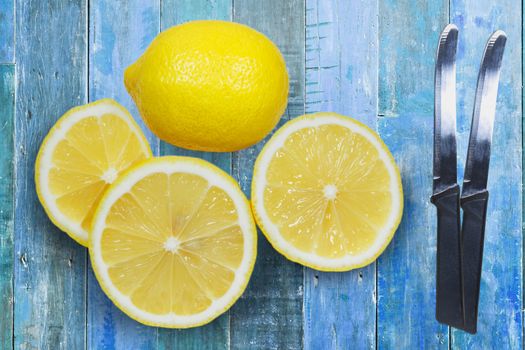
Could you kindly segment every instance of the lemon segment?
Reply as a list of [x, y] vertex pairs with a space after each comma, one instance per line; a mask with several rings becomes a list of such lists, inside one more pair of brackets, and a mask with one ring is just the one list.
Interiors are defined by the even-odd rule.
[[256, 229], [248, 202], [237, 184], [230, 176], [211, 164], [202, 160], [184, 157], [163, 157], [147, 160], [133, 167], [121, 176], [109, 189], [102, 199], [95, 214], [93, 230], [90, 240], [90, 255], [94, 271], [103, 289], [116, 305], [132, 318], [149, 325], [172, 328], [189, 328], [208, 323], [225, 311], [240, 297], [248, 282], [256, 258]]
[[289, 259], [319, 270], [342, 271], [364, 266], [375, 260], [389, 243], [400, 221], [403, 208], [402, 186], [398, 169], [389, 151], [374, 131], [355, 120], [332, 113], [317, 113], [296, 118], [283, 126], [267, 143], [256, 160], [252, 185], [252, 205], [257, 222], [272, 245]]
[[151, 150], [139, 127], [126, 109], [111, 99], [104, 99], [71, 109], [61, 117], [51, 129], [42, 144], [37, 156], [35, 168], [35, 180], [38, 197], [50, 219], [60, 228], [79, 243], [86, 246], [93, 214], [99, 201], [109, 184], [117, 178], [118, 174], [136, 162], [151, 157]]

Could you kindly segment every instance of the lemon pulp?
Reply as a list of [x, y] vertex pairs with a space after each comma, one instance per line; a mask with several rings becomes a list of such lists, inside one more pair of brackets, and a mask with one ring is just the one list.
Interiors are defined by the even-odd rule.
[[136, 162], [151, 157], [151, 152], [147, 143], [139, 128], [125, 109], [114, 101], [109, 99], [103, 99], [84, 106], [77, 107], [67, 112], [50, 131], [40, 148], [36, 163], [36, 186], [40, 200], [51, 219], [62, 229], [81, 244], [86, 245], [93, 214], [100, 199], [109, 185], [117, 178], [118, 174]]
[[256, 162], [254, 180], [252, 187], [252, 200], [257, 221], [273, 245], [290, 259], [321, 270], [345, 270], [365, 265], [375, 259], [389, 242], [399, 222], [402, 211], [402, 191], [399, 173], [391, 155], [376, 134], [365, 126], [351, 119], [331, 113], [321, 113], [296, 119], [283, 126], [263, 149]]
[[122, 177], [102, 201], [101, 207], [97, 214], [95, 231], [90, 251], [95, 271], [103, 287], [113, 301], [132, 317], [147, 324], [182, 328], [207, 323], [224, 311], [240, 296], [249, 278], [255, 257], [255, 233], [254, 224], [246, 200], [233, 180], [220, 179], [227, 176], [203, 161], [191, 160], [180, 157], [163, 157], [156, 160], [147, 161]]

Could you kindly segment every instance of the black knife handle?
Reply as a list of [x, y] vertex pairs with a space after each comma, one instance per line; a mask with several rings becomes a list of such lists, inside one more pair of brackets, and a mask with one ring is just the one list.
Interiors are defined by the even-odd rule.
[[461, 206], [463, 210], [462, 237], [463, 252], [464, 296], [465, 324], [465, 330], [474, 334], [477, 330], [477, 321], [481, 274], [482, 268], [482, 261], [484, 241], [484, 235], [489, 192], [484, 190], [468, 197], [461, 198]]
[[437, 208], [437, 258], [436, 289], [436, 319], [440, 322], [458, 328], [463, 328], [464, 320], [463, 308], [462, 277], [460, 223], [460, 192], [459, 187], [457, 184], [441, 192], [432, 196], [431, 201]]

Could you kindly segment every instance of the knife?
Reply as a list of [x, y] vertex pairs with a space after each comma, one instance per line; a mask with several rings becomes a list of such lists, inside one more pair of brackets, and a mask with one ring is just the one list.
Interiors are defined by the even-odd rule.
[[436, 314], [436, 319], [440, 322], [459, 328], [464, 325], [462, 275], [460, 227], [460, 191], [457, 182], [456, 118], [456, 54], [458, 38], [458, 29], [454, 24], [448, 24], [441, 34], [437, 51], [435, 77], [434, 139], [433, 184], [433, 195], [430, 200], [437, 207], [437, 229]]
[[487, 184], [489, 170], [490, 154], [501, 64], [507, 38], [505, 33], [500, 30], [492, 34], [486, 45], [478, 77], [465, 172], [461, 198], [461, 207], [463, 211], [462, 241], [463, 251], [462, 255], [465, 321], [465, 330], [471, 333], [476, 333], [483, 250], [488, 197]]

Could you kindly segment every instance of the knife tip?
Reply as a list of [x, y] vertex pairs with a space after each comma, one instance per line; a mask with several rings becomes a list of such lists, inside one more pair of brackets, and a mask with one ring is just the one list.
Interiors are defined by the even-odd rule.
[[507, 34], [502, 30], [497, 30], [491, 35], [491, 39], [496, 40], [497, 40], [501, 38], [507, 39]]
[[456, 25], [452, 23], [448, 23], [442, 31], [442, 36], [446, 36], [450, 34], [452, 32], [458, 32], [458, 29]]

